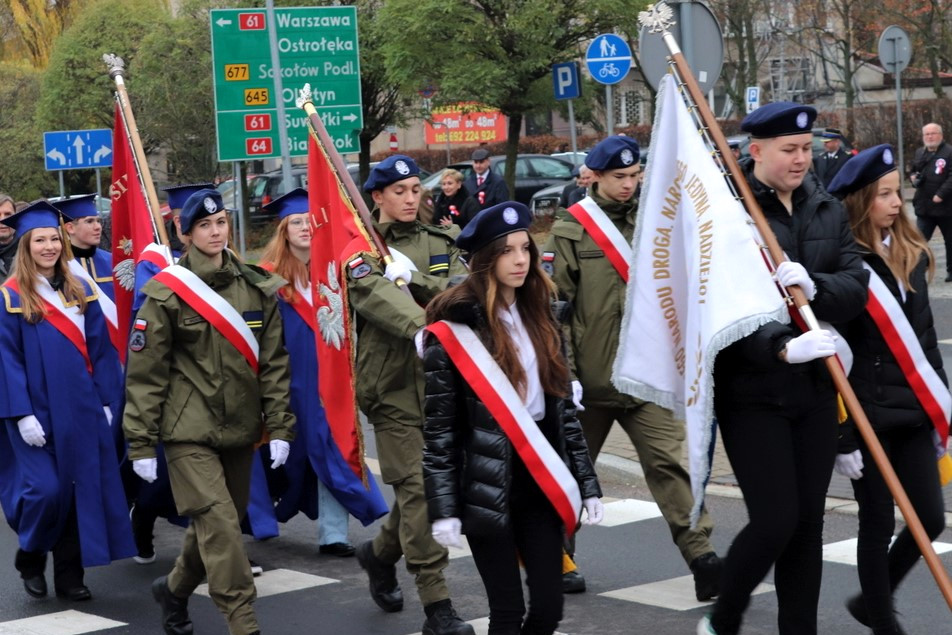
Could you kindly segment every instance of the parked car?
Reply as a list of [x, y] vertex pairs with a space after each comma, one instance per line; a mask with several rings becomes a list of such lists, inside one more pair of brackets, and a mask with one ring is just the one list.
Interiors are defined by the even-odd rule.
[[[572, 161], [541, 154], [521, 154], [517, 156], [516, 165], [515, 199], [529, 206], [533, 194], [545, 187], [570, 180], [573, 167]], [[490, 156], [490, 169], [501, 178], [505, 176], [506, 155]], [[439, 192], [442, 170], [423, 180], [423, 185], [432, 191], [435, 196]], [[446, 167], [458, 170], [466, 177], [472, 172], [472, 162], [450, 164]]]
[[[283, 170], [275, 170], [252, 178], [249, 187], [249, 219], [252, 224], [262, 223], [273, 219], [275, 215], [264, 212], [262, 208], [270, 202], [286, 193]], [[302, 165], [291, 167], [292, 184], [291, 189], [301, 187], [307, 189], [307, 167]]]
[[552, 216], [559, 207], [559, 199], [562, 195], [562, 192], [569, 183], [575, 183], [575, 179], [571, 179], [544, 188], [533, 194], [529, 204], [529, 209], [533, 217], [538, 216]]
[[[727, 137], [728, 144], [738, 143], [740, 148], [742, 158], [750, 155], [749, 154], [750, 137], [746, 134], [740, 134]], [[812, 128], [813, 137], [812, 142], [814, 156], [825, 151], [823, 133], [827, 130], [824, 128]], [[857, 153], [848, 139], [841, 137], [841, 144], [843, 149], [847, 152], [853, 154]]]

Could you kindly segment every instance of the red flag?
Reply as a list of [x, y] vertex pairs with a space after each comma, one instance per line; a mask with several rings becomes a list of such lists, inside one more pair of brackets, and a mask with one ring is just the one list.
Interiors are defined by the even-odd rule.
[[366, 234], [358, 229], [357, 213], [343, 189], [324, 152], [311, 136], [309, 140], [308, 165], [308, 184], [310, 216], [312, 229], [310, 266], [318, 328], [315, 333], [319, 368], [319, 392], [333, 438], [346, 462], [357, 476], [367, 483], [363, 462], [363, 440], [357, 412], [353, 358], [353, 342], [341, 253], [349, 246], [349, 252], [365, 251], [375, 253]]
[[[150, 215], [146, 200], [131, 152], [131, 147], [118, 105], [115, 112], [113, 152], [112, 181], [110, 188], [113, 273], [118, 331], [123, 340], [129, 331], [134, 296], [135, 266], [143, 249], [154, 240]], [[121, 360], [125, 364], [126, 348], [124, 341], [117, 346]]]

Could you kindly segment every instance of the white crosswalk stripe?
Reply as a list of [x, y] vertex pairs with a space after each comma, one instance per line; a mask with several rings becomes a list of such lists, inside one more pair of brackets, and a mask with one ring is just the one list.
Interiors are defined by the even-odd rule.
[[74, 610], [59, 612], [4, 622], [0, 622], [0, 635], [79, 635], [125, 626], [125, 623]]
[[651, 501], [645, 501], [633, 499], [622, 499], [605, 503], [605, 511], [603, 521], [598, 527], [613, 527], [658, 517], [662, 515], [657, 504]]
[[[854, 566], [857, 564], [856, 556], [857, 542], [856, 538], [849, 539], [828, 544], [823, 546], [823, 558], [825, 561]], [[938, 555], [952, 551], [952, 544], [937, 541], [932, 543], [933, 547]]]
[[[339, 580], [286, 569], [275, 569], [266, 571], [254, 579], [258, 599], [268, 596], [302, 590], [339, 582]], [[201, 584], [194, 592], [198, 595], [209, 596], [208, 584]]]
[[[693, 577], [689, 575], [635, 586], [602, 593], [601, 596], [678, 611], [687, 611], [710, 605], [710, 602], [697, 602], [695, 598]], [[773, 591], [774, 587], [770, 584], [762, 583], [755, 588], [754, 595]]]

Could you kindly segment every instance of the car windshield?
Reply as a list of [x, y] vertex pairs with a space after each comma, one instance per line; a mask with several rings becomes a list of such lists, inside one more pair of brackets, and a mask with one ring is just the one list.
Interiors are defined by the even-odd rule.
[[552, 159], [540, 157], [534, 157], [529, 160], [536, 175], [541, 178], [567, 180], [572, 178], [571, 169], [568, 165], [560, 161]]

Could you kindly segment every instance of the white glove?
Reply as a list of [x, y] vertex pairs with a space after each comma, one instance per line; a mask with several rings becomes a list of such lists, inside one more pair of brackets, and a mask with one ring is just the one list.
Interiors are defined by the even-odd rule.
[[153, 458], [137, 459], [133, 460], [133, 469], [135, 473], [148, 483], [154, 482], [157, 478], [157, 460], [154, 456]]
[[835, 338], [828, 330], [811, 330], [787, 342], [786, 347], [786, 362], [791, 364], [802, 363], [833, 355], [835, 351]]
[[424, 359], [424, 335], [425, 329], [420, 329], [415, 333], [414, 338], [414, 343], [417, 354], [420, 359]]
[[602, 522], [604, 515], [604, 506], [598, 497], [590, 497], [583, 500], [583, 504], [586, 514], [586, 518], [582, 520], [582, 524], [587, 525], [597, 525]]
[[856, 480], [862, 478], [862, 472], [864, 465], [860, 451], [857, 449], [852, 452], [843, 454], [838, 454], [835, 460], [834, 468], [836, 472], [851, 479]]
[[583, 395], [583, 388], [581, 384], [578, 380], [574, 380], [571, 382], [572, 394], [572, 401], [576, 407], [577, 411], [581, 412], [585, 410], [584, 406], [580, 403]]
[[803, 266], [799, 263], [787, 260], [779, 264], [776, 269], [776, 276], [781, 285], [785, 287], [794, 286], [799, 286], [806, 296], [808, 300], [812, 301], [815, 297], [816, 293], [816, 286]]
[[46, 444], [45, 434], [41, 425], [36, 417], [31, 414], [18, 420], [18, 426], [20, 434], [24, 442], [28, 445], [36, 447], [42, 447]]
[[401, 279], [408, 284], [411, 280], [411, 271], [407, 265], [400, 261], [394, 261], [386, 266], [384, 277], [391, 281], [395, 282], [397, 279]]
[[111, 427], [113, 420], [113, 415], [111, 409], [108, 405], [103, 405], [103, 411], [107, 420], [107, 424]]
[[462, 548], [461, 537], [461, 521], [459, 518], [451, 517], [439, 519], [432, 523], [432, 528], [431, 533], [434, 540], [444, 547], [452, 547]]
[[272, 461], [271, 468], [275, 469], [285, 464], [289, 454], [290, 447], [287, 441], [276, 439], [271, 440], [269, 445], [270, 449], [270, 454]]

